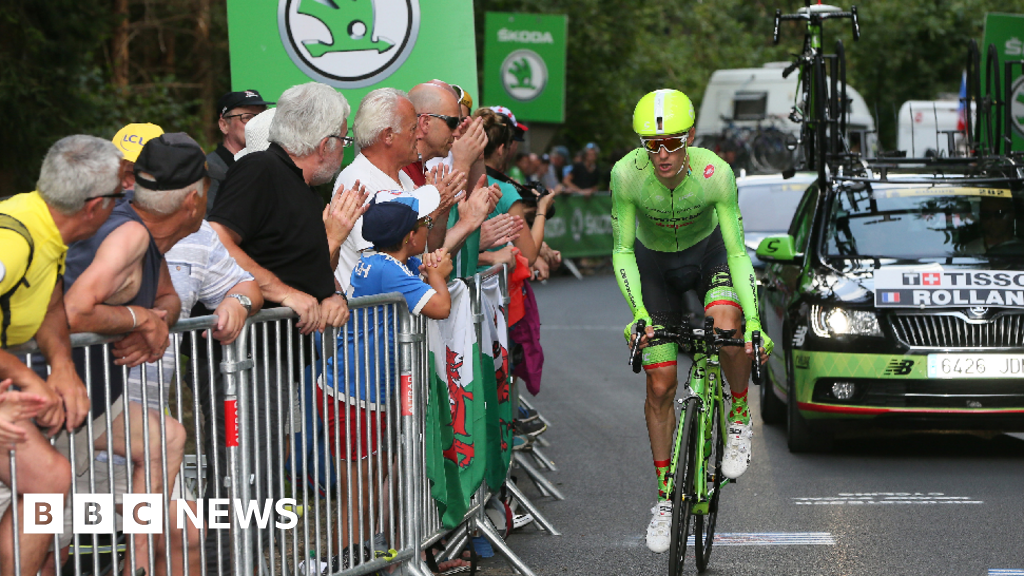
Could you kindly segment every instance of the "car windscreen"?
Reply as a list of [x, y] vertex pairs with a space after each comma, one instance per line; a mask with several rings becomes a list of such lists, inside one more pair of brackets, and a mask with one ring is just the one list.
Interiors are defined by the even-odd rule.
[[804, 192], [810, 184], [806, 182], [786, 182], [782, 183], [747, 185], [739, 185], [738, 198], [745, 232], [783, 232], [788, 228], [798, 204]]
[[1023, 224], [1024, 208], [1019, 190], [972, 187], [894, 187], [885, 189], [841, 190], [835, 194], [830, 211], [825, 241], [825, 253], [829, 256], [864, 256], [908, 259], [965, 256], [981, 257], [1002, 256], [1024, 256]]

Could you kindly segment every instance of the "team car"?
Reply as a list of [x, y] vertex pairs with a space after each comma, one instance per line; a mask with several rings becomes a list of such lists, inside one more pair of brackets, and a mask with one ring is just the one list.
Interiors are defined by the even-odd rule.
[[1009, 160], [1006, 165], [977, 169], [952, 176], [940, 170], [918, 170], [918, 174], [869, 173], [860, 177], [825, 177], [806, 188], [787, 233], [762, 239], [756, 253], [766, 263], [760, 314], [764, 328], [779, 345], [769, 361], [766, 382], [761, 387], [761, 409], [765, 423], [786, 423], [791, 451], [826, 449], [835, 433], [853, 427], [886, 426], [946, 429], [1024, 430], [1024, 174]]

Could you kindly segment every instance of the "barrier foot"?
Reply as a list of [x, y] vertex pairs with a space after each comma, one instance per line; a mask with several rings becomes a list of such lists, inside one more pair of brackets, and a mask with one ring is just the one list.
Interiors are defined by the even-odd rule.
[[448, 538], [448, 543], [439, 556], [440, 559], [449, 560], [459, 556], [461, 552], [465, 547], [469, 537], [467, 527], [467, 523], [463, 523], [450, 534]]
[[513, 482], [506, 482], [505, 487], [513, 496], [533, 517], [536, 523], [551, 535], [556, 536], [562, 535], [541, 513], [537, 507], [533, 504]]
[[[524, 406], [529, 410], [537, 411], [539, 419], [546, 425], [551, 428], [552, 424], [549, 420], [545, 418], [543, 414], [538, 410], [524, 397], [520, 395], [519, 399], [519, 403]], [[549, 444], [546, 443], [543, 445], [547, 446]], [[540, 438], [538, 436], [538, 441]]]
[[557, 472], [558, 470], [554, 462], [545, 456], [535, 444], [528, 452], [532, 455], [536, 462], [542, 467], [552, 472]]
[[534, 439], [534, 445], [544, 447], [550, 447], [551, 443], [547, 440], [542, 437], [543, 436], [539, 436]]
[[565, 500], [564, 495], [546, 478], [534, 467], [529, 462], [521, 453], [515, 453], [516, 461], [538, 487], [538, 488], [559, 500]]
[[571, 259], [564, 259], [562, 263], [576, 278], [577, 280], [581, 281], [583, 280], [583, 276], [575, 264]]
[[474, 519], [474, 523], [476, 528], [491, 544], [494, 549], [503, 556], [507, 563], [524, 576], [536, 576], [534, 572], [511, 550], [489, 522], [482, 521], [478, 519]]

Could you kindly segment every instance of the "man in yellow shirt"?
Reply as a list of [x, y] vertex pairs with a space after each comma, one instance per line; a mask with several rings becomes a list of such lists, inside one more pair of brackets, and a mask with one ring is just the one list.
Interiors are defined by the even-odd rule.
[[[36, 191], [15, 196], [0, 203], [0, 380], [11, 379], [17, 388], [46, 398], [47, 404], [35, 418], [12, 423], [23, 431], [26, 439], [17, 445], [16, 455], [19, 507], [24, 493], [67, 493], [71, 482], [70, 462], [52, 448], [40, 428], [44, 428], [48, 437], [63, 428], [71, 431], [80, 425], [89, 411], [89, 398], [72, 362], [67, 318], [64, 312], [62, 274], [68, 244], [91, 237], [110, 215], [117, 197], [123, 196], [120, 185], [121, 154], [110, 141], [83, 135], [64, 137], [50, 148], [43, 163]], [[24, 533], [24, 523], [20, 523], [21, 575], [34, 575], [41, 567], [53, 535]], [[23, 344], [34, 337], [52, 370], [45, 380], [6, 349]], [[8, 507], [0, 519], [0, 575], [14, 576], [12, 508]], [[10, 459], [0, 456], [0, 480], [6, 487], [11, 485]]]

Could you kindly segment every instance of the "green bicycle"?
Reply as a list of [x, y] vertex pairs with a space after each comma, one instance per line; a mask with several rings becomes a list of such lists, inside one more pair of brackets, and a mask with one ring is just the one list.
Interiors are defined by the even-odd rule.
[[[743, 338], [733, 338], [736, 331], [715, 329], [712, 318], [706, 317], [703, 329], [692, 329], [686, 321], [681, 326], [660, 328], [654, 331], [655, 338], [676, 342], [694, 356], [687, 388], [689, 395], [678, 400], [682, 407], [680, 423], [677, 427], [670, 466], [669, 492], [672, 499], [672, 522], [669, 567], [669, 576], [681, 575], [685, 560], [688, 536], [693, 535], [697, 570], [702, 573], [708, 567], [713, 543], [721, 488], [734, 481], [724, 477], [721, 470], [726, 425], [727, 409], [719, 356], [720, 348], [727, 346], [744, 346]], [[640, 350], [641, 338], [636, 338], [631, 351], [630, 363], [635, 373], [639, 373], [641, 366]], [[752, 374], [755, 382], [762, 381], [762, 370], [759, 362], [752, 362]], [[762, 345], [761, 334], [756, 331], [752, 333], [753, 348], [758, 351]], [[645, 322], [639, 321], [636, 334], [643, 334], [646, 328]]]

